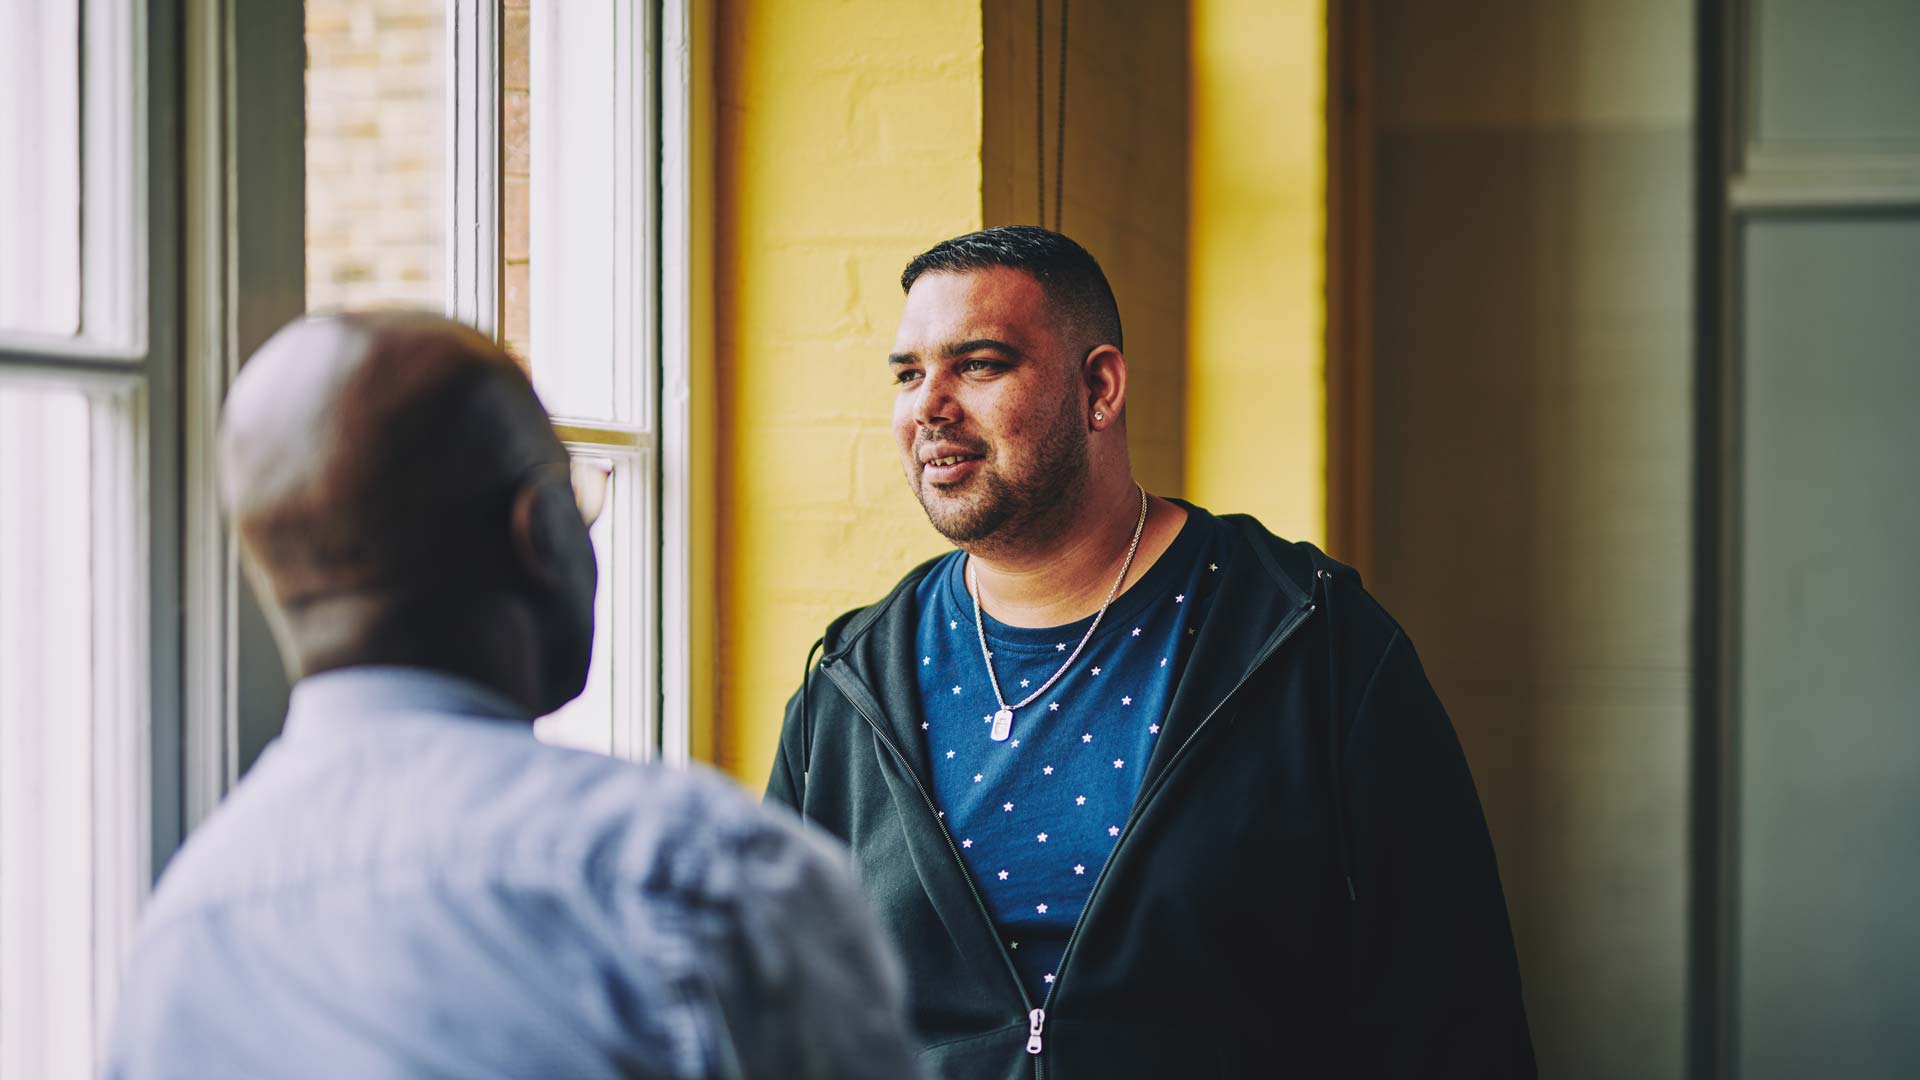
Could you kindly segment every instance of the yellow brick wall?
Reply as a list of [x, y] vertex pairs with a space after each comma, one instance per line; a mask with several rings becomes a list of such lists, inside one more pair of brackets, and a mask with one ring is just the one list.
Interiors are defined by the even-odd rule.
[[306, 5], [307, 87], [307, 306], [401, 302], [437, 308], [443, 303], [444, 236], [443, 153], [445, 94], [442, 61], [443, 0], [308, 0]]
[[530, 356], [530, 157], [531, 135], [530, 87], [530, 0], [504, 0], [502, 28], [502, 112], [501, 116], [502, 160], [502, 297], [500, 339], [522, 361]]
[[717, 617], [710, 645], [718, 674], [713, 722], [716, 760], [751, 786], [764, 783], [786, 699], [799, 682], [805, 650], [834, 614], [875, 599], [913, 564], [946, 548], [907, 493], [888, 431], [892, 392], [885, 363], [902, 300], [897, 281], [902, 265], [933, 241], [981, 226], [981, 10], [978, 0], [923, 0], [909, 6], [883, 0], [721, 0], [715, 14], [713, 361], [718, 466], [715, 487]]

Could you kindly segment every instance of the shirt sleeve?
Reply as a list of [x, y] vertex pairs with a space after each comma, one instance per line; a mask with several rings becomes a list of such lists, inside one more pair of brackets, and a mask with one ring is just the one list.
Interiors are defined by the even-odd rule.
[[1372, 1077], [1532, 1077], [1536, 1074], [1509, 920], [1485, 818], [1458, 739], [1408, 640], [1397, 631], [1387, 646], [1358, 705], [1345, 754], [1345, 783], [1354, 858], [1353, 1027], [1348, 1036], [1352, 1060], [1348, 1075]]
[[804, 735], [799, 717], [802, 697], [808, 690], [804, 685], [791, 696], [786, 708], [782, 728], [764, 797], [766, 801], [799, 810], [805, 794], [805, 775], [802, 764], [806, 754], [806, 748], [800, 744]]

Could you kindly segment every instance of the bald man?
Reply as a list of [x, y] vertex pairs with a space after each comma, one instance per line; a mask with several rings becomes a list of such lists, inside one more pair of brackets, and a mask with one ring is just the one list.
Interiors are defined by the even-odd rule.
[[296, 684], [283, 734], [175, 858], [149, 907], [123, 988], [107, 1073], [115, 1077], [908, 1077], [898, 977], [839, 852], [705, 771], [644, 767], [535, 742], [530, 723], [582, 691], [591, 653], [596, 568], [585, 521], [572, 496], [567, 456], [521, 369], [484, 336], [429, 315], [386, 313], [304, 318], [283, 329], [245, 366], [228, 399], [221, 440], [223, 482], [246, 562]]

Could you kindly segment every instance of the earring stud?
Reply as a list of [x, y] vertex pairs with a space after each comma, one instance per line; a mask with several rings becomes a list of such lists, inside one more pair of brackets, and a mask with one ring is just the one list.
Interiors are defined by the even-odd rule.
[[1104, 413], [1100, 411], [1096, 410], [1094, 414], [1094, 418], [1096, 421], [1100, 421], [1104, 420]]

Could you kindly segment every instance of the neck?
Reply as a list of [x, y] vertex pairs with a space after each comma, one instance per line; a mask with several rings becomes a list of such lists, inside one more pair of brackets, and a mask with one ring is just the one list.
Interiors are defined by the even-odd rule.
[[373, 664], [420, 667], [462, 676], [497, 691], [537, 715], [542, 712], [540, 664], [532, 617], [523, 606], [487, 596], [468, 596], [457, 602], [416, 603], [393, 597], [363, 593], [337, 594], [309, 603], [287, 618], [299, 677], [349, 667]]
[[[1076, 511], [1067, 511], [1065, 525], [1050, 535], [1014, 549], [967, 546], [983, 609], [1001, 621], [1016, 626], [1042, 627], [1062, 625], [1080, 620], [1096, 612], [1114, 586], [1140, 518], [1141, 491], [1129, 475], [1121, 475], [1118, 481], [1089, 492]], [[1148, 521], [1125, 586], [1140, 575], [1165, 545], [1149, 553], [1149, 532], [1157, 534], [1156, 521], [1164, 516], [1150, 505]], [[1177, 509], [1159, 499], [1149, 502], [1169, 510]]]

